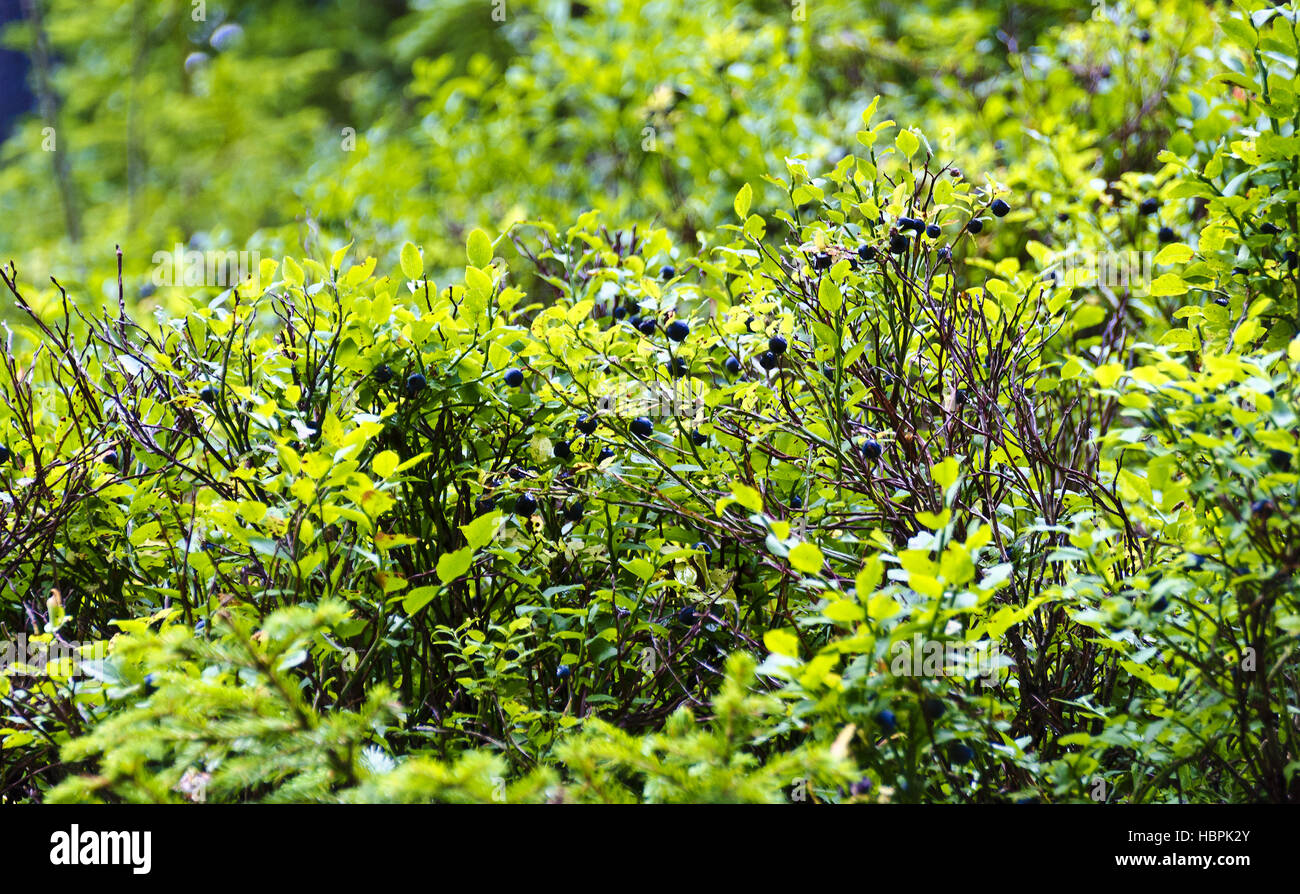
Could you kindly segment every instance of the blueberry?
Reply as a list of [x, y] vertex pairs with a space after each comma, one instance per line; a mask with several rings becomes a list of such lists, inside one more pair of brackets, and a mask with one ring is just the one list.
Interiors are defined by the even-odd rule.
[[597, 454], [597, 464], [603, 463], [605, 461], [614, 457], [614, 451], [609, 447], [605, 447]]
[[670, 265], [664, 265], [660, 271], [660, 277], [664, 280], [670, 280], [677, 275], [675, 268]]
[[514, 513], [521, 516], [530, 516], [536, 512], [538, 507], [536, 499], [529, 494], [522, 494], [515, 500]]
[[951, 743], [949, 750], [949, 758], [953, 764], [962, 765], [969, 763], [974, 757], [974, 750], [964, 743]]
[[967, 229], [971, 234], [977, 234], [981, 232], [983, 228], [983, 222], [977, 218], [968, 222]]
[[[1272, 449], [1269, 454], [1270, 461], [1275, 466], [1285, 471], [1291, 469], [1292, 459], [1291, 452], [1279, 449]], [[0, 446], [0, 462], [3, 462], [7, 452]]]
[[832, 256], [827, 252], [822, 251], [813, 254], [811, 260], [813, 270], [818, 271], [824, 271], [829, 269], [832, 264]]
[[524, 375], [522, 371], [517, 368], [510, 368], [505, 373], [503, 377], [505, 383], [511, 387], [516, 388], [522, 386], [524, 379]]
[[574, 501], [568, 504], [564, 509], [564, 518], [568, 521], [574, 523], [580, 522], [584, 516], [585, 507], [583, 503]]
[[776, 354], [769, 350], [762, 353], [759, 357], [760, 366], [767, 370], [771, 370], [777, 367], [779, 362], [779, 358]]
[[803, 509], [803, 501], [801, 497], [796, 495], [791, 498], [790, 503], [791, 508], [795, 510]]
[[598, 424], [596, 418], [584, 414], [579, 416], [576, 422], [576, 426], [580, 432], [586, 435], [590, 435], [595, 432]]
[[620, 320], [627, 316], [628, 311], [626, 307], [620, 305], [614, 308], [612, 315], [615, 320]]
[[650, 336], [655, 333], [657, 326], [656, 320], [652, 317], [646, 317], [641, 320], [637, 328], [643, 335]]
[[1177, 235], [1173, 229], [1167, 226], [1163, 226], [1158, 230], [1157, 237], [1158, 241], [1163, 244], [1171, 243], [1177, 241]]
[[1151, 608], [1152, 612], [1163, 612], [1168, 606], [1168, 601], [1166, 597], [1162, 595], [1156, 601], [1152, 603]]
[[682, 624], [693, 625], [696, 618], [696, 614], [693, 607], [687, 606], [680, 610], [678, 614], [678, 619]]
[[896, 730], [896, 716], [891, 710], [885, 709], [878, 712], [875, 716], [875, 720], [877, 724], [884, 732], [891, 733]]
[[1143, 29], [1139, 32], [1138, 37], [1139, 41], [1144, 44], [1148, 43], [1151, 39], [1151, 33], [1148, 29]]
[[681, 378], [689, 373], [689, 364], [681, 356], [675, 356], [667, 366], [671, 375], [675, 378]]
[[1001, 218], [1005, 216], [1010, 210], [1010, 206], [1003, 199], [999, 198], [994, 200], [990, 206], [990, 210], [996, 217]]
[[938, 257], [941, 261], [947, 262], [951, 260], [951, 248], [946, 246], [939, 249], [937, 253]]
[[1282, 229], [1277, 225], [1270, 222], [1265, 222], [1260, 227], [1260, 231], [1265, 234], [1274, 235], [1281, 233]]
[[681, 342], [690, 334], [690, 328], [688, 324], [681, 320], [673, 320], [666, 328], [666, 333], [669, 339], [675, 342]]
[[770, 338], [768, 343], [769, 351], [776, 355], [780, 355], [786, 352], [788, 345], [787, 340], [783, 337], [779, 335], [775, 335]]
[[11, 451], [4, 445], [0, 445], [0, 464], [7, 463], [11, 458]]
[[724, 367], [728, 373], [733, 375], [738, 374], [741, 370], [741, 364], [737, 357], [732, 356], [727, 358], [724, 364]]
[[1158, 211], [1160, 204], [1159, 200], [1154, 197], [1148, 197], [1140, 202], [1138, 208], [1139, 213], [1145, 216], [1153, 215]]
[[144, 694], [151, 695], [157, 690], [157, 676], [153, 673], [148, 673], [143, 679]]
[[869, 261], [874, 260], [877, 256], [877, 250], [874, 246], [864, 243], [858, 247], [857, 252], [858, 257], [864, 261]]
[[213, 386], [209, 385], [204, 387], [199, 393], [199, 397], [205, 404], [214, 405], [218, 397], [218, 392]]
[[879, 459], [882, 454], [882, 447], [875, 439], [868, 439], [862, 446], [863, 455], [869, 461], [874, 461]]
[[372, 374], [375, 380], [381, 384], [386, 384], [392, 380], [393, 373], [390, 367], [386, 364], [381, 364], [373, 370]]
[[475, 518], [492, 512], [495, 508], [495, 499], [488, 497], [484, 497], [477, 500], [475, 511]]
[[642, 322], [643, 318], [640, 314], [635, 314], [628, 319], [629, 324], [635, 329], [639, 329]]
[[708, 443], [709, 439], [706, 434], [697, 430], [692, 433], [691, 436], [693, 444], [697, 446], [702, 446]]
[[1215, 298], [1213, 303], [1221, 307], [1229, 307], [1230, 303], [1229, 299], [1225, 297], [1219, 297]]
[[116, 451], [109, 451], [103, 458], [103, 462], [113, 467], [117, 467], [119, 463], [119, 458]]
[[406, 378], [405, 389], [407, 395], [413, 397], [426, 387], [427, 381], [424, 375], [419, 373], [414, 373]]
[[898, 254], [906, 252], [910, 244], [908, 239], [903, 233], [894, 233], [890, 238], [889, 249], [891, 253]]
[[566, 679], [571, 675], [571, 667], [565, 664], [562, 664], [557, 667], [556, 672], [557, 678], [561, 680]]
[[572, 449], [569, 441], [565, 440], [561, 440], [554, 443], [553, 452], [555, 456], [561, 459], [568, 460], [572, 458]]
[[1057, 218], [1058, 222], [1064, 223], [1069, 221], [1070, 218], [1068, 212], [1061, 211], [1063, 212], [1058, 212]]
[[514, 649], [508, 649], [504, 652], [503, 657], [508, 661], [514, 661], [519, 657], [519, 653]]
[[1284, 253], [1283, 258], [1289, 269], [1294, 270], [1300, 262], [1300, 258], [1295, 251], [1289, 250]]
[[941, 229], [938, 225], [932, 224], [926, 227], [926, 235], [932, 239], [938, 239], [942, 233]]
[[652, 421], [647, 417], [641, 416], [634, 418], [630, 425], [631, 432], [641, 438], [649, 438], [653, 433], [654, 427]]
[[868, 794], [872, 787], [872, 781], [865, 777], [852, 784], [850, 791], [851, 795], [855, 796], [864, 796]]
[[1272, 515], [1276, 508], [1273, 502], [1265, 499], [1255, 501], [1250, 505], [1252, 515], [1258, 515], [1266, 519]]
[[956, 390], [955, 397], [956, 406], [962, 406], [966, 404], [968, 398], [967, 391], [960, 388]]
[[942, 717], [946, 710], [946, 706], [941, 699], [933, 697], [927, 697], [923, 702], [923, 712], [928, 719], [933, 720], [937, 720]]
[[900, 217], [898, 223], [899, 227], [904, 230], [908, 230], [920, 233], [925, 229], [925, 223], [921, 218]]

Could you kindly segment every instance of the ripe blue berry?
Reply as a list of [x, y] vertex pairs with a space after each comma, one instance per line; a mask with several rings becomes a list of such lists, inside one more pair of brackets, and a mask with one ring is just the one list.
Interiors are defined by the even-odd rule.
[[863, 455], [867, 460], [872, 461], [878, 460], [882, 454], [882, 448], [880, 444], [873, 439], [868, 439], [862, 446]]
[[593, 417], [583, 414], [578, 417], [576, 425], [579, 431], [586, 435], [590, 435], [595, 432], [598, 424], [597, 420]]
[[567, 505], [564, 510], [564, 517], [568, 522], [576, 523], [582, 520], [585, 508], [583, 503], [575, 501]]
[[875, 717], [876, 722], [884, 732], [891, 733], [896, 730], [896, 716], [891, 710], [885, 709], [877, 713]]
[[891, 253], [895, 254], [899, 254], [907, 251], [910, 243], [907, 237], [901, 233], [896, 233], [891, 236], [889, 248]]
[[1145, 216], [1153, 215], [1158, 211], [1160, 203], [1158, 199], [1154, 197], [1148, 197], [1140, 202], [1138, 209], [1139, 213]]
[[536, 512], [538, 505], [536, 499], [529, 494], [521, 494], [516, 500], [514, 508], [515, 515], [526, 516], [530, 516]]
[[941, 235], [942, 232], [940, 227], [934, 224], [930, 224], [926, 229], [926, 235], [932, 239], [938, 239]]
[[670, 265], [666, 265], [661, 268], [660, 275], [662, 280], [670, 280], [676, 276], [676, 271], [674, 267]]
[[829, 252], [816, 252], [812, 256], [812, 268], [816, 271], [824, 271], [829, 269], [832, 263], [832, 258]]
[[407, 378], [405, 385], [405, 389], [408, 396], [414, 396], [423, 390], [427, 385], [427, 381], [424, 375], [419, 373], [414, 373]]
[[597, 454], [597, 464], [601, 463], [614, 457], [614, 451], [609, 447], [605, 447]]
[[783, 337], [779, 335], [774, 335], [769, 340], [768, 346], [771, 353], [780, 355], [786, 352], [788, 345], [787, 340]]
[[1000, 218], [1006, 216], [1010, 209], [1010, 205], [1000, 198], [993, 201], [990, 206], [990, 210], [995, 216]]
[[969, 233], [976, 234], [981, 232], [983, 228], [983, 222], [978, 219], [972, 219], [968, 224], [967, 228]]
[[381, 364], [373, 370], [373, 376], [376, 381], [381, 384], [386, 384], [392, 380], [393, 374], [391, 368], [386, 364]]
[[724, 364], [724, 366], [727, 372], [733, 375], [738, 374], [741, 369], [741, 364], [737, 357], [732, 356], [727, 358]]
[[779, 362], [779, 357], [773, 352], [769, 350], [762, 353], [759, 357], [759, 363], [764, 369], [769, 370], [775, 369]]
[[572, 449], [569, 441], [565, 440], [555, 442], [553, 452], [555, 456], [561, 459], [568, 460], [572, 458]]
[[200, 399], [206, 404], [211, 405], [215, 404], [218, 396], [218, 392], [213, 386], [209, 385], [204, 387], [199, 393]]
[[571, 675], [571, 667], [565, 664], [562, 664], [557, 667], [556, 672], [557, 678], [561, 680], [566, 679]]
[[964, 743], [953, 743], [949, 749], [949, 757], [952, 763], [958, 765], [963, 765], [970, 762], [974, 757], [974, 750]]
[[644, 335], [649, 336], [655, 333], [657, 324], [653, 317], [642, 318], [638, 326], [639, 331]]
[[649, 438], [653, 433], [654, 428], [652, 421], [647, 417], [636, 417], [631, 423], [630, 428], [631, 432], [641, 438]]
[[515, 388], [522, 386], [524, 379], [524, 375], [522, 371], [516, 368], [510, 368], [505, 373], [503, 378], [506, 384]]
[[688, 324], [681, 320], [673, 320], [666, 328], [666, 334], [673, 342], [681, 342], [690, 334], [690, 328]]

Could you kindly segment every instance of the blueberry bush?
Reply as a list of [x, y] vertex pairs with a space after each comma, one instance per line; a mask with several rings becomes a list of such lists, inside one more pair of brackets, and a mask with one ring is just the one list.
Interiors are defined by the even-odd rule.
[[[0, 802], [1294, 802], [1300, 799], [1299, 585], [1300, 219], [1300, 13], [1294, 3], [880, 3], [519, 4], [498, 22], [482, 4], [382, 4], [389, 25], [364, 3], [248, 2], [193, 21], [188, 3], [141, 4], [107, 18], [100, 3], [49, 2], [8, 40], [42, 44], [54, 110], [32, 115], [0, 149], [0, 203], [25, 220], [1, 234], [0, 641], [12, 644], [0, 678]], [[156, 282], [156, 253], [254, 252], [237, 282]], [[64, 149], [39, 150], [48, 112]]]

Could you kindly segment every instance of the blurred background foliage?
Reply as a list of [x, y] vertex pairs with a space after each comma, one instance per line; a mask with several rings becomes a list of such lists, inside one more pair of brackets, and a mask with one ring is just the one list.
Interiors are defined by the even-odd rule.
[[[1149, 65], [1127, 58], [1137, 45], [1104, 44], [1065, 24], [1086, 21], [1090, 10], [1069, 2], [1003, 3], [701, 2], [507, 3], [498, 17], [487, 0], [206, 3], [201, 22], [191, 1], [41, 0], [38, 19], [10, 24], [4, 43], [17, 49], [43, 43], [48, 61], [31, 74], [50, 98], [53, 121], [27, 116], [0, 150], [0, 254], [20, 260], [36, 281], [59, 269], [62, 281], [98, 295], [115, 286], [103, 263], [122, 244], [128, 276], [142, 281], [155, 253], [182, 243], [205, 249], [324, 253], [348, 241], [384, 258], [408, 238], [423, 246], [429, 267], [455, 266], [466, 231], [480, 225], [498, 232], [519, 218], [562, 219], [596, 207], [611, 221], [666, 226], [688, 243], [724, 219], [736, 189], [782, 167], [785, 155], [808, 154], [815, 169], [828, 167], [852, 149], [861, 111], [879, 93], [894, 118], [926, 122], [948, 153], [971, 152], [980, 166], [1012, 159], [1027, 114], [1046, 131], [1092, 124], [1077, 113], [1132, 115]], [[1071, 64], [1052, 77], [1124, 97], [1125, 104], [1083, 102], [1087, 96], [1046, 83], [1036, 42], [1044, 31], [1061, 38], [1051, 51]], [[61, 163], [57, 176], [41, 130], [52, 124]], [[1106, 133], [1124, 122], [1101, 120], [1096, 131]], [[1114, 65], [1112, 78], [1095, 77], [1103, 65]]]

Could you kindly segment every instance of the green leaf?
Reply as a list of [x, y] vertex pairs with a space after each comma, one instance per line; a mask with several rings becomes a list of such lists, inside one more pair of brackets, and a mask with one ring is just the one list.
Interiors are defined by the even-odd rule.
[[799, 653], [799, 642], [797, 636], [791, 631], [784, 629], [766, 631], [763, 638], [765, 647], [771, 652], [798, 659]]
[[746, 220], [752, 201], [752, 187], [747, 183], [741, 187], [736, 196], [733, 203], [733, 207], [737, 215], [742, 221]]
[[386, 450], [376, 455], [372, 461], [371, 466], [373, 472], [381, 479], [386, 480], [393, 474], [400, 462], [400, 458], [396, 452], [390, 450]]
[[896, 139], [896, 145], [905, 157], [910, 160], [915, 154], [920, 145], [917, 137], [909, 130], [901, 130]]
[[423, 274], [423, 260], [419, 250], [413, 243], [409, 242], [404, 243], [400, 251], [400, 266], [404, 276], [409, 280], [420, 280]]
[[403, 609], [408, 616], [414, 615], [429, 603], [439, 592], [441, 588], [434, 586], [427, 586], [411, 590], [402, 601]]
[[492, 262], [493, 252], [491, 239], [482, 229], [476, 228], [469, 235], [467, 241], [467, 254], [469, 263], [475, 267], [482, 268], [487, 266]]
[[456, 579], [467, 572], [472, 564], [475, 550], [469, 546], [450, 553], [446, 553], [439, 557], [436, 570], [439, 578], [444, 584]]
[[484, 515], [467, 524], [459, 526], [466, 539], [468, 546], [471, 550], [477, 550], [489, 543], [494, 537], [502, 518], [502, 514], [498, 510]]
[[824, 555], [818, 546], [809, 542], [801, 542], [790, 550], [788, 558], [792, 567], [807, 574], [814, 574], [820, 572], [824, 563]]

